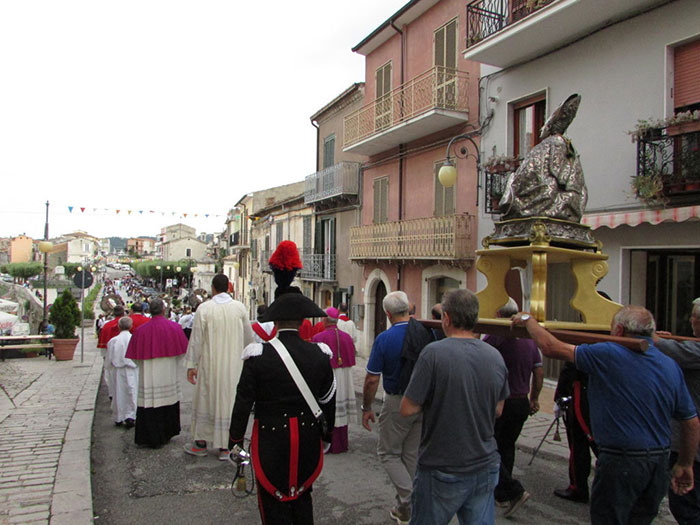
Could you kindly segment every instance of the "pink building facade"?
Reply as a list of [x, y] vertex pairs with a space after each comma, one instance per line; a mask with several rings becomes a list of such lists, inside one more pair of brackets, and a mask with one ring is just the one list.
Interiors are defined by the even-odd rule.
[[365, 106], [345, 119], [343, 151], [363, 154], [369, 157], [363, 168], [361, 225], [351, 230], [351, 260], [363, 267], [364, 332], [367, 348], [386, 325], [380, 302], [386, 293], [401, 289], [416, 306], [416, 317], [429, 318], [432, 305], [440, 301], [444, 292], [456, 288], [475, 288], [475, 252], [477, 248], [476, 227], [478, 183], [474, 146], [470, 141], [456, 141], [451, 156], [463, 150], [471, 157], [456, 159], [457, 183], [451, 188], [445, 188], [436, 177], [446, 157], [446, 147], [451, 138], [478, 130], [478, 106], [479, 65], [463, 59], [466, 16], [463, 2], [448, 0], [422, 0], [410, 2], [374, 31], [352, 50], [366, 56]]

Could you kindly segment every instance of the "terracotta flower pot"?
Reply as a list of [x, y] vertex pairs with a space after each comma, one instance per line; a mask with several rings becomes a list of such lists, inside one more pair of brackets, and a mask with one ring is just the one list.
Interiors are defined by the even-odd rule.
[[75, 338], [71, 339], [53, 339], [53, 350], [55, 358], [58, 361], [72, 360], [74, 356], [75, 349], [79, 341], [79, 338]]

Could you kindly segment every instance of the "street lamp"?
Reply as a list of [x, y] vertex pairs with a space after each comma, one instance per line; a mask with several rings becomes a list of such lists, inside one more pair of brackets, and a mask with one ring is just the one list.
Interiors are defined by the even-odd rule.
[[[478, 190], [479, 186], [478, 177], [480, 169], [480, 151], [478, 146], [472, 137], [473, 133], [469, 134], [463, 134], [453, 137], [449, 142], [447, 146], [446, 159], [443, 165], [438, 172], [438, 178], [441, 184], [446, 187], [452, 187], [456, 182], [457, 175], [456, 164], [456, 158], [467, 158], [472, 155], [475, 159], [477, 164], [477, 206], [478, 204]], [[454, 143], [459, 140], [468, 140], [474, 146], [475, 154], [469, 154], [466, 146], [462, 146], [459, 150], [455, 150], [455, 162], [450, 157], [450, 151]]]
[[46, 216], [45, 225], [44, 240], [39, 242], [39, 251], [44, 254], [43, 277], [44, 277], [43, 292], [43, 306], [42, 327], [45, 331], [48, 325], [47, 318], [47, 284], [48, 262], [48, 253], [53, 248], [53, 244], [48, 240], [49, 230], [48, 214], [49, 206], [49, 202], [47, 199], [46, 206]]

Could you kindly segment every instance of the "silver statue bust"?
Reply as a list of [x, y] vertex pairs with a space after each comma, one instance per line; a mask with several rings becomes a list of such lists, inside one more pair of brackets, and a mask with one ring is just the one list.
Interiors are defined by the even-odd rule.
[[571, 142], [564, 134], [577, 112], [581, 99], [577, 93], [567, 98], [554, 112], [545, 123], [540, 134], [542, 141], [529, 152], [517, 170], [509, 176], [504, 193], [499, 203], [502, 220], [506, 220], [533, 217], [544, 217], [576, 222], [580, 222], [587, 200], [587, 192], [580, 160]]

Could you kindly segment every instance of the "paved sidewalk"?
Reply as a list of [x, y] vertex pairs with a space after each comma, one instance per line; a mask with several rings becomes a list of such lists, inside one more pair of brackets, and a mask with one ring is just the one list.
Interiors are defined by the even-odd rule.
[[90, 460], [91, 436], [95, 399], [101, 376], [102, 362], [92, 330], [85, 330], [84, 360], [81, 364], [79, 343], [73, 361], [58, 362], [44, 357], [16, 359], [8, 359], [0, 364], [0, 524], [22, 523], [81, 524], [93, 523]]

